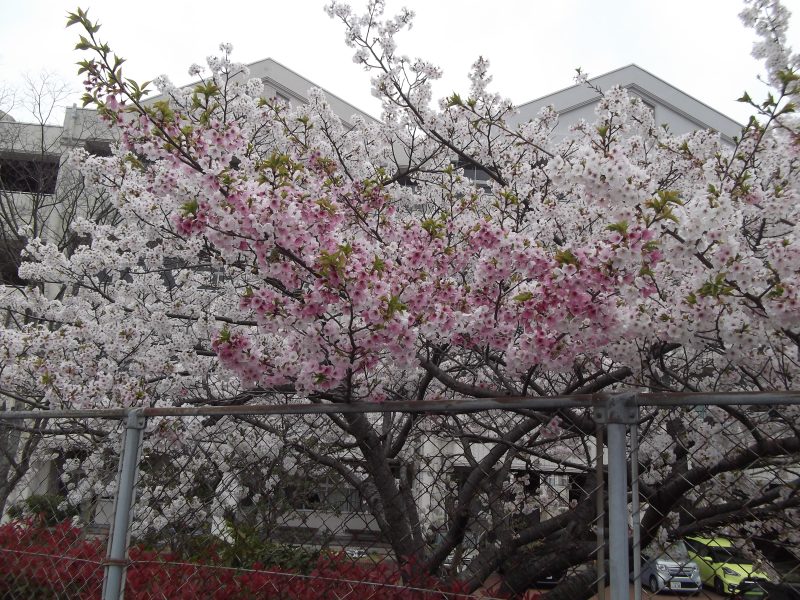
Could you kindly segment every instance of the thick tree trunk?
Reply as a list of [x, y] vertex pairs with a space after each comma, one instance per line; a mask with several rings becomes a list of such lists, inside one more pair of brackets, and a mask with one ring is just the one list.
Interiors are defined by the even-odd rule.
[[9, 426], [9, 421], [0, 420], [0, 516], [4, 515], [6, 508], [6, 504], [12, 490], [12, 484], [10, 480], [13, 460], [16, 456], [19, 447], [20, 437], [19, 432], [12, 430]]
[[[587, 562], [596, 550], [596, 543], [569, 539], [551, 542], [546, 541], [532, 550], [522, 550], [503, 564], [503, 591], [514, 596], [522, 596], [528, 588], [535, 587], [536, 582], [550, 576], [557, 576], [569, 568]], [[567, 587], [572, 591], [581, 588], [583, 584], [570, 585], [573, 579], [582, 580], [579, 576], [570, 574], [563, 584], [559, 585], [554, 592], [559, 588]], [[574, 600], [584, 597], [579, 595], [561, 595], [560, 593], [552, 597]], [[588, 583], [593, 584], [594, 578]]]
[[[423, 540], [414, 532], [419, 530], [412, 525], [420, 521], [417, 514], [412, 513], [396, 480], [382, 443], [364, 414], [345, 414], [345, 418], [364, 458], [365, 467], [371, 481], [375, 487], [377, 498], [366, 498], [373, 512], [377, 509], [383, 518], [377, 519], [384, 538], [389, 542], [398, 560], [403, 563], [413, 560], [420, 561], [424, 545]], [[375, 507], [375, 500], [380, 504]]]
[[31, 433], [28, 439], [21, 449], [20, 446], [22, 441], [21, 432], [12, 426], [13, 421], [0, 419], [0, 519], [5, 513], [9, 497], [28, 469], [31, 454], [38, 444], [40, 436]]
[[568, 577], [565, 581], [542, 596], [540, 600], [585, 600], [593, 596], [596, 591], [596, 584], [598, 576], [596, 569], [592, 566], [586, 566]]

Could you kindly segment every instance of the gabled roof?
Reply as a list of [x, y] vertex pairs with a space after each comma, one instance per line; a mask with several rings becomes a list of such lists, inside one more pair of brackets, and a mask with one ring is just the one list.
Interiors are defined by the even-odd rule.
[[303, 103], [307, 102], [307, 91], [312, 88], [318, 88], [324, 93], [333, 111], [349, 124], [353, 115], [359, 115], [367, 121], [378, 122], [375, 118], [333, 93], [323, 88], [275, 60], [271, 58], [267, 58], [248, 65], [250, 72], [250, 78], [261, 78], [267, 85], [273, 87], [278, 92], [290, 99], [296, 100]]
[[[711, 129], [719, 132], [724, 140], [731, 143], [734, 136], [741, 136], [742, 125], [737, 122], [635, 64], [631, 64], [590, 79], [589, 83], [594, 87], [604, 90], [617, 86], [628, 89], [652, 106], [664, 108], [663, 115], [656, 114], [657, 123], [668, 122], [675, 133], [682, 133], [694, 129]], [[552, 105], [561, 116], [561, 120], [571, 122], [578, 119], [569, 119], [569, 113], [579, 113], [598, 101], [601, 96], [587, 85], [578, 84], [561, 90], [523, 104], [519, 108], [518, 122], [524, 122], [534, 118], [542, 107]]]
[[[316, 88], [323, 92], [331, 108], [348, 126], [352, 126], [352, 117], [357, 114], [367, 121], [378, 123], [377, 119], [336, 95], [271, 58], [266, 58], [245, 66], [249, 69], [248, 79], [260, 79], [265, 83], [264, 97], [271, 97], [274, 92], [291, 102], [307, 103], [309, 89]], [[162, 98], [162, 93], [145, 98], [145, 103], [151, 103]], [[197, 80], [178, 87], [187, 88], [197, 85]]]

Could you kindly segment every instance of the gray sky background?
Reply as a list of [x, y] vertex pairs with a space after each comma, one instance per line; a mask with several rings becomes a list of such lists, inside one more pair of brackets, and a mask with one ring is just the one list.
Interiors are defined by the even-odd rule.
[[[754, 36], [737, 18], [743, 4], [735, 0], [528, 0], [439, 0], [388, 0], [387, 15], [407, 6], [417, 12], [413, 30], [398, 37], [401, 53], [425, 58], [444, 68], [444, 79], [435, 87], [437, 97], [468, 89], [467, 71], [479, 54], [490, 59], [495, 90], [519, 104], [571, 85], [575, 67], [579, 66], [592, 77], [633, 62], [729, 116], [743, 122], [750, 112], [735, 100], [747, 89], [755, 100], [763, 98], [767, 89], [756, 80], [762, 66], [749, 56]], [[123, 2], [116, 0], [86, 0], [83, 5], [102, 26], [99, 36], [128, 61], [125, 75], [141, 81], [165, 73], [177, 84], [189, 83], [188, 66], [216, 52], [220, 41], [234, 44], [234, 59], [248, 64], [269, 56], [376, 117], [380, 106], [370, 94], [369, 75], [351, 61], [352, 50], [344, 45], [343, 27], [326, 16], [321, 0], [261, 1], [227, 0], [220, 2], [174, 0]], [[45, 71], [66, 82], [78, 95], [82, 90], [74, 64], [82, 55], [73, 49], [79, 30], [64, 27], [66, 12], [75, 8], [74, 0], [0, 0], [0, 85], [7, 90], [22, 88], [24, 74], [35, 78]], [[789, 35], [795, 48], [800, 47], [800, 0], [784, 2], [796, 17]], [[11, 113], [17, 120], [30, 120], [19, 98]], [[359, 12], [364, 3], [352, 3]]]

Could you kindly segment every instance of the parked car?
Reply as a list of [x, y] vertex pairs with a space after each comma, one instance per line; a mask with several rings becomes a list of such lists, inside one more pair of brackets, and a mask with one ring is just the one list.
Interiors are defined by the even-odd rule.
[[698, 564], [703, 584], [713, 586], [716, 592], [725, 595], [739, 594], [749, 598], [763, 598], [765, 593], [760, 584], [770, 582], [767, 574], [756, 567], [753, 560], [743, 555], [733, 544], [729, 539], [718, 537], [709, 538], [692, 536], [684, 539], [690, 558]]
[[702, 588], [701, 573], [698, 565], [690, 557], [683, 541], [677, 541], [671, 545], [659, 555], [653, 556], [643, 554], [642, 559], [641, 580], [643, 585], [647, 585], [652, 592], [657, 593], [665, 589], [675, 592], [685, 592], [693, 594], [698, 593]]

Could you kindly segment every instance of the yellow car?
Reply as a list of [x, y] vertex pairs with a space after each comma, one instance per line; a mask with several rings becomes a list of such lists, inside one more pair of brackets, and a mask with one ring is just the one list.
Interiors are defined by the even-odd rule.
[[755, 568], [753, 560], [743, 556], [730, 540], [718, 537], [712, 538], [696, 537], [684, 537], [689, 557], [699, 566], [701, 578], [705, 585], [713, 586], [714, 590], [723, 595], [738, 593], [748, 596], [757, 597], [763, 597], [763, 592], [759, 584], [769, 581], [767, 574]]

